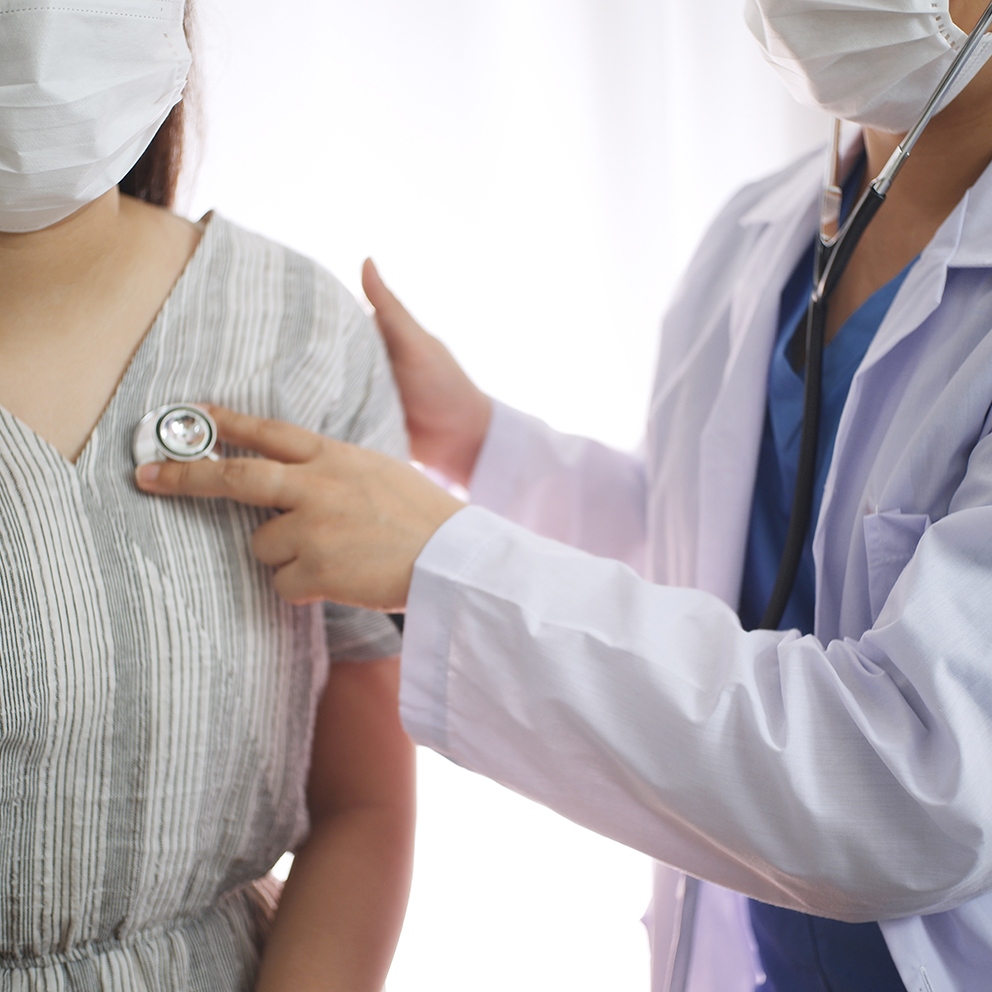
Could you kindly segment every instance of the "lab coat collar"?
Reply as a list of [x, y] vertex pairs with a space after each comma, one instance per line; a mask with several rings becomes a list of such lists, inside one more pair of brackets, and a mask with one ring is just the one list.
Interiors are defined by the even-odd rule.
[[[782, 286], [815, 232], [818, 192], [821, 185], [823, 149], [800, 161], [737, 221], [742, 229], [767, 228], [756, 233], [751, 260], [742, 272], [731, 308], [728, 360], [723, 373], [723, 387], [701, 437], [700, 500], [696, 584], [736, 606], [746, 540], [749, 503], [735, 497], [742, 486], [753, 486], [766, 394], [767, 366], [777, 324], [778, 301]], [[992, 170], [990, 166], [940, 228], [903, 285], [856, 375], [841, 423], [817, 531], [828, 513], [838, 454], [842, 452], [864, 380], [884, 356], [919, 327], [940, 303], [948, 266], [992, 266]], [[842, 166], [848, 170], [864, 146], [859, 132], [845, 146]], [[822, 551], [814, 540], [814, 555], [820, 571]]]
[[778, 321], [779, 297], [785, 283], [814, 234], [816, 222], [816, 192], [820, 183], [820, 154], [812, 153], [744, 215], [738, 220], [752, 248], [737, 279], [730, 306], [727, 357], [721, 389], [700, 438], [699, 521], [695, 585], [720, 597], [734, 609], [738, 604], [751, 501], [739, 499], [739, 492], [753, 489], [766, 401], [767, 371]]
[[[875, 337], [858, 373], [858, 377], [872, 367], [899, 342], [914, 331], [939, 304], [948, 268], [992, 268], [992, 165], [990, 165], [963, 197], [938, 230], [923, 252]], [[741, 226], [762, 224], [788, 231], [790, 216], [803, 216], [808, 211], [818, 185], [823, 149], [812, 153], [781, 186], [774, 188], [740, 219]], [[846, 174], [864, 148], [860, 130], [849, 138], [842, 154], [842, 174]]]
[[[989, 166], [967, 192], [936, 235], [927, 250], [944, 255], [948, 267], [974, 268], [992, 267], [992, 185], [992, 166]], [[822, 175], [824, 150], [820, 148], [810, 153], [802, 164], [782, 186], [774, 188], [740, 218], [740, 224], [745, 227], [757, 224], [777, 224], [798, 213], [803, 213], [808, 207], [811, 194]], [[846, 174], [864, 147], [860, 130], [849, 138], [842, 153], [842, 174]]]
[[[809, 205], [811, 193], [821, 189], [825, 167], [826, 146], [819, 146], [807, 154], [801, 165], [785, 184], [773, 189], [742, 216], [740, 222], [742, 226], [780, 223], [792, 214], [805, 212]], [[858, 129], [848, 134], [842, 141], [840, 174], [846, 177], [865, 148], [862, 132]]]
[[821, 638], [829, 639], [840, 635], [841, 630], [827, 621], [840, 615], [840, 604], [833, 599], [843, 586], [845, 563], [843, 550], [825, 539], [835, 514], [835, 496], [842, 477], [855, 474], [847, 458], [857, 458], [861, 440], [856, 426], [864, 403], [876, 381], [884, 388], [884, 361], [898, 345], [916, 332], [941, 305], [949, 268], [992, 268], [992, 239], [988, 233], [992, 228], [992, 170], [989, 166], [942, 224], [909, 273], [878, 330], [854, 378], [839, 422], [832, 461], [826, 478], [823, 500], [813, 539], [813, 555], [817, 571], [816, 631]]
[[808, 153], [782, 185], [776, 185], [748, 211], [741, 216], [739, 223], [743, 228], [762, 224], [775, 225], [787, 222], [791, 218], [805, 214], [809, 207], [811, 196], [821, 183], [823, 168], [823, 148], [818, 148]]
[[957, 244], [948, 261], [949, 267], [962, 268], [979, 268], [992, 267], [992, 169], [991, 164], [968, 191], [944, 225], [957, 233]]

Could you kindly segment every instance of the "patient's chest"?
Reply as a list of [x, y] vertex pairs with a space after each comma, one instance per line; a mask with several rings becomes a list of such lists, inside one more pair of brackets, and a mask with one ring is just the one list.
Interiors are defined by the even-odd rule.
[[260, 519], [258, 511], [225, 503], [155, 501], [136, 492], [126, 474], [89, 485], [85, 465], [73, 466], [8, 414], [0, 416], [0, 735], [0, 871], [15, 881], [0, 888], [0, 951], [41, 954], [85, 941], [109, 939], [200, 911], [225, 893], [260, 875], [306, 830], [304, 790], [315, 699], [326, 667], [319, 613], [282, 604], [271, 591], [265, 570], [252, 559], [247, 539]]

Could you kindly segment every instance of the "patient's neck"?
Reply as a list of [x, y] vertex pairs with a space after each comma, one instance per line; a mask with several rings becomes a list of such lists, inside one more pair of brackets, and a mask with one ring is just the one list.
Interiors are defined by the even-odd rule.
[[53, 326], [50, 321], [38, 322], [39, 315], [53, 316], [56, 311], [77, 306], [110, 278], [125, 239], [120, 197], [116, 187], [60, 223], [36, 232], [18, 234], [0, 233], [0, 337], [27, 332], [24, 317], [30, 318], [31, 334], [43, 334]]
[[0, 403], [72, 461], [80, 453], [133, 355], [197, 244], [200, 230], [167, 211], [119, 194], [116, 188], [56, 225], [34, 233], [0, 235]]

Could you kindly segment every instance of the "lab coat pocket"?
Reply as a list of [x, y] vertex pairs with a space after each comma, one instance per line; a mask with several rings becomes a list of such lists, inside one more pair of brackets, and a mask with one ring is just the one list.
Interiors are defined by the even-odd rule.
[[927, 514], [908, 514], [895, 510], [869, 514], [864, 517], [864, 530], [868, 570], [868, 586], [871, 615], [874, 623], [899, 576], [914, 554], [920, 539], [932, 522]]

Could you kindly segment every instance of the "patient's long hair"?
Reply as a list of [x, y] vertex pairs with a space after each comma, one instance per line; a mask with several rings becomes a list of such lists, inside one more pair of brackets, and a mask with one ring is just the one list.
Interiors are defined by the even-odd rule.
[[[118, 185], [121, 192], [158, 206], [170, 208], [174, 205], [179, 177], [182, 168], [185, 139], [191, 123], [191, 92], [193, 81], [193, 71], [191, 66], [190, 76], [185, 87], [183, 99], [173, 108], [138, 161]], [[189, 48], [193, 50], [192, 1], [187, 0], [184, 15], [184, 28]]]

